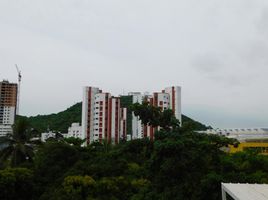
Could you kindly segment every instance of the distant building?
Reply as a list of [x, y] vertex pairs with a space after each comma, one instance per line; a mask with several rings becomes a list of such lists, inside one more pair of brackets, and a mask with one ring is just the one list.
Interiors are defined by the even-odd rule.
[[56, 133], [55, 133], [51, 131], [50, 131], [46, 133], [41, 133], [41, 140], [42, 142], [46, 142], [49, 138], [56, 138]]
[[205, 131], [197, 131], [200, 133], [212, 134], [217, 135], [221, 135], [226, 137], [229, 138], [237, 139], [240, 143], [241, 144], [235, 145], [230, 145], [226, 151], [231, 153], [240, 152], [238, 151], [252, 150], [256, 151], [262, 154], [268, 155], [268, 128], [225, 128], [221, 129], [209, 129]]
[[68, 132], [65, 137], [69, 138], [72, 137], [77, 138], [84, 139], [82, 132], [82, 125], [81, 127], [79, 123], [73, 123], [72, 122], [71, 127], [68, 128]]
[[197, 131], [200, 133], [213, 134], [227, 136], [225, 137], [237, 139], [238, 141], [243, 142], [247, 140], [253, 140], [264, 139], [268, 139], [268, 128], [223, 128], [221, 129], [209, 129], [205, 131]]
[[83, 90], [82, 122], [82, 138], [86, 139], [87, 144], [97, 141], [101, 142], [106, 139], [109, 142], [117, 144], [121, 139], [124, 140], [135, 139], [147, 137], [153, 139], [155, 128], [148, 126], [143, 126], [141, 120], [130, 111], [129, 106], [134, 103], [141, 103], [146, 100], [153, 105], [162, 108], [162, 110], [169, 109], [173, 111], [176, 118], [181, 122], [181, 87], [175, 86], [177, 87], [170, 87], [166, 88], [161, 92], [157, 92], [152, 95], [146, 94], [143, 95], [138, 92], [132, 92], [127, 95], [123, 95], [119, 97], [113, 97], [110, 93], [104, 92], [98, 88], [94, 87], [84, 87]]
[[17, 88], [18, 90], [17, 84], [13, 83], [9, 83], [9, 82], [5, 80], [1, 82], [0, 83], [0, 136], [4, 136], [8, 134], [12, 133], [12, 126], [14, 123], [16, 114], [17, 96]]

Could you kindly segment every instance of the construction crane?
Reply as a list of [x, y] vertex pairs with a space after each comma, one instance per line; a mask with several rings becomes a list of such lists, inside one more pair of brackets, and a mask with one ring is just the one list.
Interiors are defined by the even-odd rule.
[[16, 69], [17, 69], [18, 77], [18, 84], [17, 99], [17, 103], [16, 114], [19, 115], [19, 107], [20, 93], [20, 89], [21, 81], [22, 75], [21, 77], [21, 72], [18, 67], [16, 63], [15, 65]]

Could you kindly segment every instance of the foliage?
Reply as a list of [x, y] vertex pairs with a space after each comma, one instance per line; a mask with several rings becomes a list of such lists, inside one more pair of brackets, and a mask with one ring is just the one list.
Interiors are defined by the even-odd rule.
[[38, 184], [36, 184], [36, 189], [39, 194], [48, 190], [56, 184], [58, 184], [61, 182], [57, 182], [57, 179], [61, 179], [58, 181], [62, 181], [62, 177], [67, 170], [76, 163], [79, 157], [78, 149], [67, 144], [62, 142], [48, 142], [43, 145], [39, 147], [39, 149], [35, 157], [35, 179], [38, 180]]
[[162, 112], [161, 108], [151, 105], [147, 102], [143, 102], [142, 104], [136, 103], [131, 106], [131, 110], [134, 112], [135, 116], [139, 116], [139, 118], [142, 122], [145, 125], [149, 125], [154, 127], [158, 127], [159, 126], [164, 129], [168, 131], [172, 128], [174, 129], [179, 127], [180, 122], [178, 121], [174, 115], [173, 111], [168, 109], [163, 111]]
[[0, 170], [0, 199], [5, 200], [12, 200], [16, 199], [27, 200], [32, 198], [33, 190], [33, 174], [30, 170], [22, 168], [8, 168], [4, 170]]
[[[268, 183], [268, 157], [254, 152], [242, 152], [234, 154], [228, 154], [222, 150], [228, 145], [237, 142], [221, 136], [201, 134], [191, 131], [195, 128], [188, 125], [169, 129], [173, 117], [167, 117], [160, 131], [156, 132], [154, 142], [146, 138], [121, 143], [115, 146], [108, 143], [94, 143], [86, 147], [80, 147], [80, 145], [71, 145], [63, 141], [53, 141], [40, 145], [33, 160], [33, 170], [10, 168], [0, 171], [0, 188], [2, 192], [0, 199], [6, 199], [73, 200], [147, 200], [156, 199], [163, 200], [167, 199], [214, 200], [221, 198], [221, 182], [258, 183]], [[149, 114], [144, 122], [158, 125], [162, 122], [149, 118], [157, 116]], [[153, 112], [160, 114], [155, 109]]]
[[211, 129], [213, 128], [211, 126], [207, 126], [203, 124], [188, 117], [184, 115], [182, 115], [182, 122], [183, 126], [185, 129], [195, 131], [193, 130], [198, 131], [204, 130]]
[[[228, 154], [222, 151], [221, 147], [234, 142], [223, 137], [198, 134], [193, 132], [173, 131], [162, 130], [155, 134], [155, 141], [151, 141], [147, 139], [142, 139], [130, 141], [116, 146], [110, 146], [108, 151], [103, 144], [95, 143], [87, 147], [72, 146], [62, 142], [49, 142], [40, 146], [35, 157], [34, 162], [33, 172], [25, 169], [29, 176], [25, 179], [15, 179], [9, 168], [0, 172], [0, 178], [2, 190], [8, 192], [1, 195], [6, 195], [15, 189], [13, 185], [20, 184], [26, 185], [29, 189], [25, 195], [32, 196], [32, 199], [82, 199], [87, 199], [104, 200], [109, 199], [122, 200], [129, 199], [133, 200], [152, 199], [193, 199], [191, 200], [220, 199], [221, 193], [220, 184], [222, 182], [259, 183], [268, 183], [268, 157], [248, 152], [242, 152], [234, 154]], [[12, 196], [13, 199], [23, 199], [20, 198]]]
[[13, 127], [13, 133], [2, 137], [0, 137], [0, 143], [3, 147], [3, 148], [0, 153], [0, 162], [3, 166], [5, 161], [9, 162], [6, 164], [13, 166], [18, 166], [23, 163], [27, 162], [31, 162], [33, 157], [33, 145], [31, 139], [31, 130], [30, 130], [28, 121], [25, 119], [21, 119], [17, 121], [16, 122]]
[[80, 102], [70, 107], [64, 111], [60, 112], [56, 114], [45, 115], [41, 115], [33, 116], [28, 118], [24, 116], [20, 116], [20, 118], [27, 118], [29, 121], [30, 125], [40, 133], [45, 132], [46, 132], [48, 128], [54, 131], [63, 133], [67, 133], [68, 129], [68, 128], [73, 122], [77, 122], [81, 123], [82, 107], [82, 103]]
[[79, 138], [71, 137], [68, 138], [65, 138], [63, 139], [66, 143], [77, 146], [80, 146], [86, 141]]

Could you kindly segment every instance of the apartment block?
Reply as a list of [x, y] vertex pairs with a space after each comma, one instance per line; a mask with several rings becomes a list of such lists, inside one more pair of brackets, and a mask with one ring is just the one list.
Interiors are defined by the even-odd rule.
[[113, 97], [110, 93], [104, 92], [98, 88], [94, 87], [83, 87], [82, 128], [82, 137], [86, 139], [87, 144], [97, 141], [102, 142], [104, 139], [111, 143], [117, 144], [122, 139], [124, 140], [129, 139], [135, 139], [147, 137], [154, 140], [154, 132], [159, 128], [143, 125], [139, 117], [134, 115], [129, 108], [133, 103], [142, 103], [143, 101], [147, 101], [152, 105], [159, 107], [163, 110], [170, 109], [174, 112], [176, 118], [181, 122], [181, 87], [175, 86], [166, 88], [160, 92], [154, 92], [152, 95], [148, 94], [143, 94], [139, 92], [132, 92], [127, 95], [123, 95], [119, 97]]
[[86, 140], [87, 144], [97, 141], [101, 142], [106, 139], [110, 143], [117, 144], [123, 138], [126, 133], [126, 109], [121, 108], [120, 99], [119, 97], [114, 97], [109, 93], [105, 93], [98, 89], [100, 88], [88, 87], [84, 87], [83, 95], [82, 118], [82, 130], [83, 136]]
[[3, 80], [5, 81], [0, 82], [0, 136], [4, 136], [8, 134], [12, 133], [12, 125], [14, 124], [16, 112], [17, 96], [17, 84], [13, 83], [9, 83], [7, 80]]
[[73, 137], [76, 138], [84, 139], [83, 135], [82, 134], [82, 125], [81, 127], [79, 123], [73, 123], [72, 122], [71, 127], [68, 128], [68, 132], [69, 133], [65, 134], [66, 139], [67, 138]]
[[181, 105], [181, 87], [177, 86], [171, 86], [173, 87], [168, 87], [163, 90], [162, 92], [168, 94], [169, 96], [169, 109], [173, 110], [175, 117], [179, 120], [181, 125], [182, 125], [182, 119], [181, 114], [182, 116]]

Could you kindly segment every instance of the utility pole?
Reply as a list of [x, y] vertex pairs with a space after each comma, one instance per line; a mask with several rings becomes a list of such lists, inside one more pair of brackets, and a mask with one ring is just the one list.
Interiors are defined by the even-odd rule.
[[21, 72], [18, 67], [16, 63], [15, 66], [17, 70], [18, 76], [18, 84], [17, 99], [16, 114], [19, 115], [19, 107], [20, 93], [20, 89], [21, 81], [22, 75], [21, 77]]

